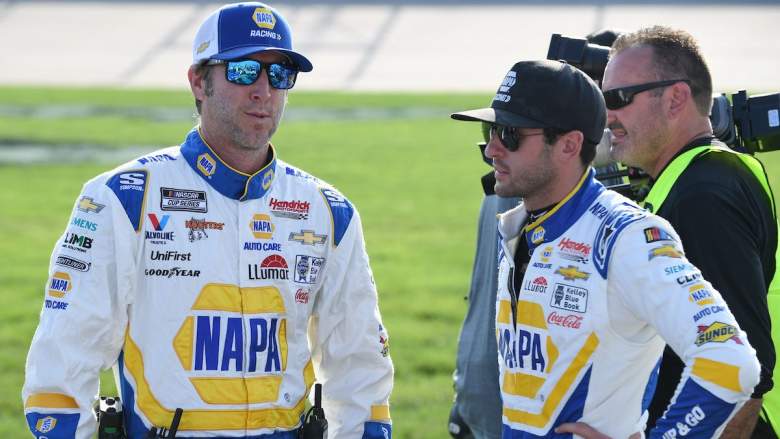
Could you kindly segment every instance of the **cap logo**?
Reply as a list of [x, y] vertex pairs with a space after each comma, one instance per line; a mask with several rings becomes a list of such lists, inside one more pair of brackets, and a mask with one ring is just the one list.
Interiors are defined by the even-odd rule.
[[510, 95], [506, 94], [512, 86], [516, 84], [516, 71], [509, 71], [503, 80], [494, 98], [494, 101], [508, 102], [512, 99]]
[[257, 26], [261, 28], [272, 29], [275, 27], [276, 19], [271, 9], [264, 7], [259, 7], [254, 10], [253, 19]]
[[200, 44], [197, 49], [196, 53], [199, 54], [206, 50], [210, 45], [210, 40], [209, 40]]

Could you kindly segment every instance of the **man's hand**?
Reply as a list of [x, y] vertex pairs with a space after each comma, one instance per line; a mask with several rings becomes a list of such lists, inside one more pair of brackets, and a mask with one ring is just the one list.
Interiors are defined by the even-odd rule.
[[762, 399], [758, 399], [750, 398], [728, 423], [721, 436], [721, 439], [749, 439], [752, 435], [752, 433], [755, 428], [762, 404]]
[[[601, 433], [587, 424], [580, 422], [574, 423], [565, 423], [554, 429], [556, 433], [573, 433], [585, 439], [613, 439], [608, 436]], [[641, 437], [640, 433], [636, 432], [627, 439], [640, 439]]]

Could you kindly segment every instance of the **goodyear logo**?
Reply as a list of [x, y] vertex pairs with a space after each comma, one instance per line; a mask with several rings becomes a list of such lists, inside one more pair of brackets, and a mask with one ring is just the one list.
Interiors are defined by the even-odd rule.
[[738, 328], [721, 322], [715, 322], [708, 326], [698, 326], [698, 334], [695, 342], [697, 346], [712, 342], [716, 342], [723, 343], [729, 340], [732, 340], [736, 343], [741, 345], [743, 344], [738, 335]]
[[63, 298], [67, 293], [71, 291], [72, 287], [72, 282], [70, 277], [68, 273], [61, 272], [57, 271], [59, 272], [55, 272], [50, 281], [48, 291], [50, 296], [58, 298]]
[[689, 290], [689, 301], [698, 305], [703, 306], [710, 305], [714, 303], [714, 298], [711, 292], [702, 284], [698, 284], [690, 287]]
[[537, 226], [533, 231], [531, 237], [531, 241], [533, 244], [537, 244], [544, 240], [545, 233], [545, 229], [541, 226]]
[[271, 239], [273, 234], [274, 229], [274, 225], [271, 221], [270, 216], [266, 214], [254, 214], [249, 224], [250, 229], [254, 237], [258, 239]]
[[269, 29], [273, 29], [275, 27], [276, 19], [274, 15], [272, 10], [266, 7], [259, 7], [254, 10], [253, 15], [253, 19], [257, 26], [261, 28]]
[[57, 422], [56, 418], [49, 416], [39, 419], [36, 423], [36, 430], [42, 433], [48, 433], [52, 431], [56, 426]]
[[204, 175], [208, 177], [212, 176], [216, 169], [216, 161], [209, 153], [204, 153], [199, 155], [197, 159], [197, 167], [200, 172]]
[[648, 260], [652, 260], [656, 257], [666, 257], [679, 259], [683, 257], [683, 254], [673, 245], [663, 245], [658, 247], [651, 249], [648, 254]]
[[572, 265], [565, 267], [559, 267], [555, 272], [555, 274], [559, 274], [566, 280], [586, 280], [589, 278], [590, 274], [586, 272], [579, 271], [578, 268]]

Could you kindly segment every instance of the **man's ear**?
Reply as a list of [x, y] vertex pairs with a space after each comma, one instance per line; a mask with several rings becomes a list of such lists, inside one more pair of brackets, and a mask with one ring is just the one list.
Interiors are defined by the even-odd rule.
[[579, 160], [580, 151], [581, 151], [584, 140], [584, 136], [582, 132], [577, 130], [573, 130], [561, 135], [556, 143], [559, 145], [559, 150], [563, 158], [567, 161], [574, 159]]
[[[206, 96], [205, 86], [203, 78], [203, 74], [198, 74], [196, 70], [196, 65], [191, 65], [188, 71], [188, 78], [193, 95], [196, 100], [203, 100]], [[202, 72], [206, 72], [203, 69]]]
[[669, 115], [671, 118], [675, 118], [680, 115], [689, 103], [694, 105], [691, 88], [687, 83], [681, 82], [677, 82], [669, 87], [667, 92], [668, 96], [667, 106]]

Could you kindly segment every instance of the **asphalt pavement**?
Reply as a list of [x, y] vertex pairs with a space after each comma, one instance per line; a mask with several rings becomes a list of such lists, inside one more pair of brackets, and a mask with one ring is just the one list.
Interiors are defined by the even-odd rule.
[[[418, 1], [377, 2], [340, 0], [327, 2], [291, 1], [270, 3], [285, 15], [293, 28], [296, 47], [313, 61], [314, 71], [300, 76], [296, 88], [309, 90], [396, 91], [493, 91], [511, 65], [518, 60], [545, 58], [552, 33], [578, 37], [606, 27], [627, 30], [658, 24], [685, 29], [698, 39], [712, 72], [716, 90], [730, 92], [746, 88], [749, 93], [780, 91], [780, 1], [657, 1], [652, 4], [638, 1], [492, 1], [488, 2]], [[186, 72], [191, 60], [191, 41], [201, 21], [221, 3], [198, 1], [20, 1], [0, 0], [0, 84], [187, 88]]]

